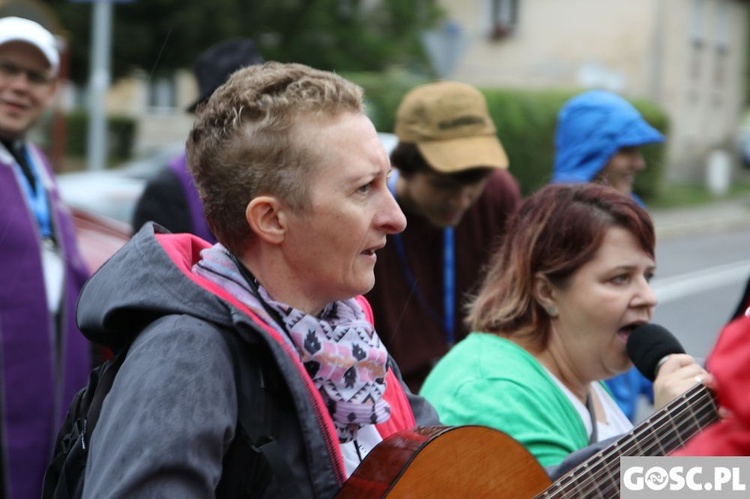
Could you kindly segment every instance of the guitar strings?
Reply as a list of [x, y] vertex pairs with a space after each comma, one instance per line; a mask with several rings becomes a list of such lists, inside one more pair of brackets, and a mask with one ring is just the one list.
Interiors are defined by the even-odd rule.
[[[587, 479], [576, 485], [578, 488], [592, 486], [601, 495], [613, 487], [612, 491], [616, 497], [619, 492], [619, 469], [609, 472], [606, 466], [611, 467], [615, 464], [612, 457], [617, 457], [631, 455], [663, 455], [671, 449], [678, 447], [675, 442], [684, 443], [679, 433], [666, 441], [658, 439], [651, 428], [656, 423], [682, 415], [686, 412], [690, 412], [692, 406], [686, 406], [683, 410], [673, 411], [674, 415], [670, 418], [669, 413], [665, 412], [645, 422], [633, 431], [629, 437], [644, 437], [647, 442], [639, 442], [635, 440], [630, 444], [625, 446], [615, 443], [612, 448], [593, 458], [585, 463], [582, 469], [589, 472]], [[681, 436], [689, 438], [699, 431], [701, 427], [697, 417], [704, 419], [709, 418], [716, 419], [715, 409], [704, 407], [702, 414], [696, 410], [692, 415], [696, 423], [686, 427], [683, 422], [682, 430], [690, 434]], [[705, 395], [709, 394], [707, 389], [698, 394], [698, 399], [706, 399]], [[680, 427], [671, 422], [675, 432], [679, 432]], [[645, 435], [646, 430], [651, 431], [652, 435]], [[618, 453], [614, 452], [615, 448], [621, 449]], [[682, 397], [689, 400], [696, 397]], [[602, 478], [609, 479], [602, 484]], [[599, 469], [591, 473], [595, 467]], [[587, 488], [588, 494], [592, 491]], [[711, 401], [713, 397], [708, 397]], [[633, 452], [637, 450], [642, 452]]]
[[[600, 469], [589, 476], [581, 485], [591, 485], [596, 486], [596, 482], [601, 483], [602, 478], [610, 478], [609, 482], [604, 481], [606, 485], [614, 487], [612, 492], [616, 498], [619, 493], [619, 467], [613, 472], [607, 472], [606, 465], [615, 466], [612, 456], [619, 460], [619, 456], [638, 455], [664, 455], [677, 447], [696, 434], [703, 426], [717, 419], [716, 408], [711, 395], [707, 388], [696, 392], [698, 396], [685, 396], [686, 401], [699, 402], [703, 399], [704, 404], [696, 411], [692, 411], [692, 404], [685, 404], [681, 401], [673, 405], [684, 405], [671, 416], [669, 412], [660, 412], [658, 416], [646, 421], [632, 432], [632, 437], [641, 437], [647, 441], [643, 443], [631, 438], [632, 443], [624, 447], [615, 443], [612, 448], [598, 456], [598, 460], [601, 461]], [[664, 440], [659, 438], [654, 432], [653, 427], [659, 427], [653, 423], [662, 423], [666, 419], [672, 424], [675, 435]], [[685, 413], [691, 413], [692, 419], [688, 418], [686, 423], [693, 423], [687, 426], [685, 421], [679, 426], [674, 424], [673, 418], [684, 416]], [[618, 453], [614, 454], [614, 447], [622, 449]], [[599, 488], [599, 492], [603, 493], [610, 489]], [[650, 435], [645, 434], [646, 430], [651, 431]], [[679, 434], [680, 428], [684, 433]], [[706, 405], [706, 400], [711, 403]], [[633, 452], [637, 450], [641, 452]]]
[[[566, 476], [553, 487], [559, 488], [560, 496], [567, 497], [566, 493], [571, 491], [571, 488], [581, 494], [583, 489], [587, 497], [591, 497], [591, 492], [596, 492], [596, 497], [618, 497], [620, 489], [619, 468], [612, 468], [619, 465], [609, 456], [599, 455], [583, 464], [577, 474], [588, 473], [586, 479], [577, 483], [572, 476], [567, 477], [569, 483], [564, 483]], [[641, 444], [627, 446], [624, 452], [616, 456], [619, 461], [619, 456], [638, 455], [665, 455], [664, 442], [654, 440], [653, 444], [645, 446]], [[678, 436], [676, 440], [672, 439], [666, 444], [668, 448], [672, 446], [679, 447], [673, 444], [677, 441], [682, 444], [683, 440]], [[700, 429], [692, 427], [690, 435], [684, 435], [687, 439]], [[537, 497], [554, 497], [551, 491]], [[642, 452], [632, 452], [639, 448]], [[623, 446], [614, 445], [618, 448]], [[608, 491], [612, 495], [607, 495]]]
[[[584, 487], [587, 496], [593, 491], [587, 487], [594, 487], [601, 497], [619, 497], [619, 464], [614, 472], [607, 469], [615, 464], [613, 459], [621, 456], [638, 455], [663, 455], [673, 450], [693, 436], [705, 426], [718, 418], [716, 403], [712, 392], [703, 385], [698, 384], [668, 404], [654, 415], [638, 425], [629, 433], [599, 454], [593, 456], [564, 476], [536, 498], [552, 497], [556, 490], [561, 493], [569, 492], [572, 485], [579, 493]], [[666, 421], [672, 426], [672, 430], [663, 439], [654, 433], [654, 429], [663, 426]], [[692, 417], [678, 424], [674, 420], [685, 416], [686, 412]], [[604, 496], [610, 486], [614, 486], [614, 496]], [[589, 474], [581, 483], [574, 480], [584, 473]], [[629, 440], [633, 443], [620, 444], [620, 440]], [[602, 490], [602, 479], [605, 479], [604, 487], [609, 487]], [[694, 405], [698, 405], [697, 410], [692, 410]], [[639, 437], [645, 442], [638, 442]], [[638, 449], [640, 453], [633, 453]]]

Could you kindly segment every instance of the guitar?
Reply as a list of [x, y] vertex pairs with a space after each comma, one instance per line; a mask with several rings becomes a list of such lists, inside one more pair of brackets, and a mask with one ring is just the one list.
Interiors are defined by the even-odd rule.
[[552, 484], [544, 470], [524, 447], [506, 434], [490, 428], [479, 426], [450, 427], [446, 426], [419, 427], [395, 433], [376, 446], [349, 478], [336, 497], [340, 499], [371, 497], [436, 497], [554, 498], [587, 497], [618, 498], [620, 488], [620, 456], [661, 456], [675, 450], [706, 426], [719, 418], [714, 394], [700, 382], [671, 402], [599, 453], [591, 457]]

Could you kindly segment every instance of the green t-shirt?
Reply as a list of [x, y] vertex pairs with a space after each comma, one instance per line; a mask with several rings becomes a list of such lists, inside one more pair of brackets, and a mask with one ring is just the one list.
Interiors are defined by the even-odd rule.
[[491, 334], [474, 332], [454, 347], [438, 363], [428, 376], [420, 392], [436, 409], [443, 424], [455, 426], [466, 425], [483, 425], [502, 431], [520, 443], [545, 467], [558, 464], [571, 453], [587, 445], [589, 437], [580, 416], [573, 405], [541, 364], [528, 352], [513, 342]]

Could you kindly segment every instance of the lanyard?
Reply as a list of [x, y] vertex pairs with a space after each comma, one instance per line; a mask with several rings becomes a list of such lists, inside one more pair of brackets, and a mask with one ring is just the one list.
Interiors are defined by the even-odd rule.
[[455, 344], [454, 322], [455, 310], [455, 256], [454, 233], [453, 227], [448, 227], [444, 229], [444, 261], [443, 270], [444, 292], [444, 325], [446, 332], [446, 339], [449, 345]]
[[50, 210], [45, 187], [40, 176], [35, 162], [29, 154], [25, 146], [18, 153], [23, 155], [27, 162], [37, 188], [34, 190], [26, 177], [21, 170], [18, 161], [14, 161], [13, 169], [19, 184], [23, 190], [29, 207], [38, 223], [41, 235], [44, 238], [52, 237], [51, 220]]
[[[395, 234], [393, 238], [398, 256], [406, 279], [410, 287], [414, 292], [417, 299], [428, 314], [442, 324], [445, 332], [447, 345], [451, 346], [455, 344], [455, 252], [454, 227], [443, 228], [443, 305], [444, 311], [442, 319], [428, 303], [426, 299], [419, 289], [415, 278], [408, 264], [404, 242], [401, 234]], [[395, 196], [395, 185], [398, 172], [394, 171], [389, 179], [388, 184], [390, 191]]]

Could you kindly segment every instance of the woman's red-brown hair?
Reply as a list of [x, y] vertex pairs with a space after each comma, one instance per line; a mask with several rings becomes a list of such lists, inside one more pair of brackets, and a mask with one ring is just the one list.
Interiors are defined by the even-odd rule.
[[469, 305], [467, 321], [473, 330], [508, 335], [526, 335], [540, 346], [546, 345], [549, 332], [549, 316], [533, 296], [534, 276], [543, 275], [554, 285], [562, 287], [575, 272], [595, 255], [610, 227], [621, 227], [632, 233], [649, 258], [654, 258], [655, 235], [652, 221], [644, 209], [634, 200], [610, 187], [600, 184], [588, 183], [584, 184], [552, 184], [541, 189], [526, 199], [508, 225], [502, 246], [493, 257], [477, 294]]

